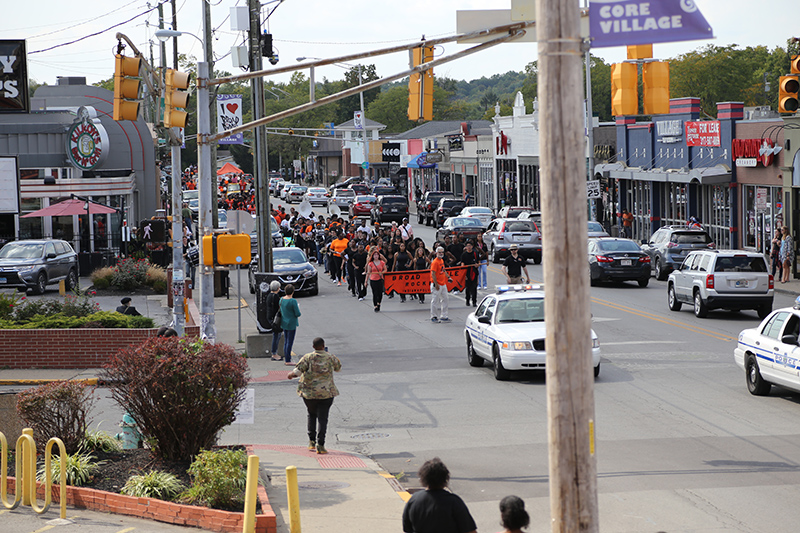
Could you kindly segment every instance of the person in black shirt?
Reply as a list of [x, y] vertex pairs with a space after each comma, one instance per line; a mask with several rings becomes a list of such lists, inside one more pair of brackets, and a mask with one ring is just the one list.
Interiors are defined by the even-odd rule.
[[130, 297], [125, 297], [121, 299], [121, 305], [116, 308], [116, 312], [126, 315], [131, 316], [142, 316], [136, 309], [136, 308], [130, 305], [132, 301]]
[[525, 258], [520, 256], [518, 250], [518, 245], [512, 244], [510, 247], [510, 255], [504, 259], [502, 269], [504, 274], [507, 278], [507, 282], [511, 284], [524, 282], [523, 281], [522, 273], [524, 269], [525, 276], [524, 281], [529, 281], [530, 279], [526, 266], [527, 262]]
[[368, 257], [364, 243], [359, 243], [356, 252], [352, 254], [352, 262], [354, 269], [355, 280], [358, 298], [359, 301], [363, 301], [366, 295], [366, 286], [365, 284], [366, 274], [365, 270]]
[[466, 243], [464, 251], [460, 257], [461, 265], [467, 267], [465, 278], [465, 289], [466, 305], [470, 306], [470, 298], [472, 301], [472, 306], [476, 307], [478, 276], [478, 264], [480, 260], [479, 254], [474, 250], [472, 241], [470, 240]]
[[408, 501], [405, 506], [402, 517], [403, 533], [476, 533], [477, 527], [466, 505], [460, 497], [446, 490], [449, 480], [449, 471], [439, 458], [435, 457], [423, 464], [418, 473], [421, 484], [427, 490], [415, 492]]

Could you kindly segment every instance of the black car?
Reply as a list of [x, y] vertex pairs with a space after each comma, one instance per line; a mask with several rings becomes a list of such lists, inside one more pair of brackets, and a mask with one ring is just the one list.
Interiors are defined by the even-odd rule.
[[466, 208], [466, 203], [464, 200], [452, 198], [442, 198], [439, 202], [433, 213], [434, 226], [441, 227], [447, 217], [451, 217], [458, 216], [462, 209]]
[[456, 199], [452, 192], [442, 191], [426, 191], [423, 197], [417, 204], [417, 223], [422, 224], [429, 225], [433, 219], [433, 212], [442, 198]]
[[266, 287], [262, 288], [262, 292], [268, 292], [271, 281], [276, 280], [280, 282], [282, 294], [287, 284], [294, 285], [296, 294], [306, 294], [312, 296], [317, 295], [319, 290], [317, 270], [309, 262], [307, 256], [300, 248], [294, 247], [273, 248], [273, 272], [263, 273], [258, 272], [258, 256], [253, 256], [248, 273], [249, 288], [252, 295], [256, 293], [256, 284], [266, 284]]
[[405, 197], [400, 195], [384, 195], [378, 197], [376, 202], [371, 211], [371, 221], [381, 223], [394, 221], [399, 222], [408, 217], [408, 203]]
[[62, 240], [44, 239], [42, 240], [26, 240], [9, 242], [0, 251], [0, 287], [15, 288], [21, 291], [32, 290], [34, 294], [42, 294], [47, 286], [65, 280], [66, 290], [70, 291], [78, 287], [78, 263], [77, 254], [69, 243]]
[[377, 185], [372, 188], [371, 194], [375, 196], [388, 195], [396, 195], [399, 193], [395, 187], [391, 186]]
[[477, 218], [465, 217], [460, 216], [447, 218], [441, 228], [437, 230], [436, 237], [437, 241], [443, 241], [446, 237], [451, 236], [460, 235], [465, 241], [469, 239], [476, 239], [483, 232], [484, 227], [481, 221]]
[[588, 255], [590, 271], [590, 285], [595, 286], [604, 281], [637, 281], [640, 287], [647, 287], [650, 277], [650, 258], [635, 241], [623, 238], [603, 237], [590, 240], [588, 246]]

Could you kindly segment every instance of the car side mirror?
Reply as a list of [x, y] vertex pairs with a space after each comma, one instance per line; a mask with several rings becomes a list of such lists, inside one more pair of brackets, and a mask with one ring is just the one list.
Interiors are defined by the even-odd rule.
[[52, 253], [48, 253], [46, 256], [47, 259], [53, 259], [57, 257], [57, 255], [56, 254], [51, 252]]
[[482, 317], [478, 317], [478, 322], [484, 324], [490, 324], [491, 322], [490, 318], [486, 316], [480, 316]]
[[797, 345], [798, 343], [798, 337], [797, 335], [787, 334], [788, 335], [783, 335], [781, 339], [782, 343], [792, 345]]

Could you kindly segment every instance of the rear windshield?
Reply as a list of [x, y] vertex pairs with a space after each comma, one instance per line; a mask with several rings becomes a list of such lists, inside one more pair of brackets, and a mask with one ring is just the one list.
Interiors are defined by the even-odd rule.
[[465, 202], [458, 200], [446, 200], [442, 202], [442, 206], [445, 207], [452, 207], [460, 205], [465, 205]]
[[531, 210], [528, 208], [510, 208], [508, 211], [508, 217], [515, 217], [522, 213]]
[[593, 232], [604, 232], [602, 225], [596, 222], [589, 222], [588, 225], [588, 231]]
[[718, 257], [714, 269], [715, 272], [757, 272], [764, 273], [768, 271], [766, 263], [762, 257], [750, 257], [745, 255], [737, 256], [730, 257]]
[[511, 232], [515, 231], [522, 232], [531, 232], [536, 231], [533, 223], [528, 221], [508, 221], [505, 226], [505, 231], [509, 231]]
[[707, 244], [713, 241], [708, 234], [699, 232], [674, 232], [670, 238], [670, 242], [678, 244]]
[[356, 198], [356, 202], [370, 202], [374, 203], [376, 201], [376, 197], [374, 196], [357, 196]]
[[627, 240], [619, 240], [615, 241], [600, 241], [596, 244], [599, 250], [605, 252], [640, 252], [641, 250], [639, 246], [635, 242]]
[[404, 197], [393, 197], [383, 196], [382, 199], [383, 197], [382, 203], [385, 204], [406, 204], [406, 201]]
[[340, 189], [336, 191], [336, 196], [355, 196], [355, 191], [346, 189]]

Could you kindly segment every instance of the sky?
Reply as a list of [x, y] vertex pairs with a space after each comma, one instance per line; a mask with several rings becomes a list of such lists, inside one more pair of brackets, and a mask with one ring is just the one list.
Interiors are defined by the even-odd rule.
[[[456, 34], [456, 10], [509, 9], [512, 0], [262, 0], [262, 21], [270, 14], [263, 27], [272, 33], [281, 67], [297, 63], [296, 58], [300, 56], [326, 58], [413, 42], [421, 39], [447, 36]], [[89, 84], [113, 77], [116, 32], [125, 33], [149, 60], [151, 47], [157, 64], [159, 51], [158, 41], [153, 35], [158, 26], [157, 0], [26, 0], [4, 11], [0, 39], [27, 39], [29, 77], [40, 83], [55, 84], [58, 76], [85, 76]], [[798, 12], [797, 0], [693, 0], [714, 30], [715, 40], [654, 44], [654, 57], [666, 59], [712, 44], [719, 45], [785, 47], [787, 38], [800, 37], [800, 28], [788, 14]], [[523, 71], [526, 64], [536, 59], [537, 46], [534, 42], [500, 45], [441, 66], [434, 75], [467, 80], [513, 71]], [[217, 69], [235, 73], [229, 54], [231, 46], [243, 44], [244, 33], [231, 31], [228, 17], [231, 6], [245, 6], [248, 0], [211, 0], [211, 21], [215, 29], [213, 46]], [[202, 37], [202, 0], [176, 0], [178, 29]], [[408, 53], [397, 53], [362, 61], [376, 64], [378, 75], [382, 77], [408, 69]], [[627, 55], [624, 47], [594, 48], [591, 52], [609, 62], [621, 62]], [[202, 58], [201, 42], [185, 34], [179, 38], [179, 52]], [[317, 68], [316, 78], [341, 79], [344, 71], [334, 66]], [[436, 49], [436, 56], [466, 49], [467, 45], [448, 43]], [[172, 20], [171, 4], [167, 0], [164, 6], [166, 23]], [[289, 74], [266, 79], [287, 82]], [[168, 62], [171, 66], [171, 39], [167, 47]]]

